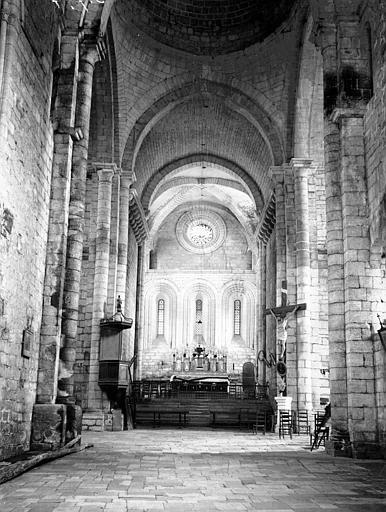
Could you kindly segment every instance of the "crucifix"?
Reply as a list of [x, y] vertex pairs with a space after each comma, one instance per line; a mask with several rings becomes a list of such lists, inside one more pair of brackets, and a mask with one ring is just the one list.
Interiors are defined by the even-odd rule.
[[[303, 303], [295, 305], [288, 305], [287, 298], [288, 294], [286, 281], [282, 281], [281, 296], [281, 305], [273, 308], [268, 308], [264, 311], [266, 315], [272, 315], [275, 319], [277, 327], [277, 339], [280, 344], [280, 353], [278, 358], [279, 362], [284, 363], [284, 359], [286, 350], [287, 335], [287, 326], [289, 318], [297, 312], [297, 311], [306, 309], [306, 303]], [[283, 373], [285, 375], [285, 369]], [[284, 381], [283, 384], [285, 386]]]

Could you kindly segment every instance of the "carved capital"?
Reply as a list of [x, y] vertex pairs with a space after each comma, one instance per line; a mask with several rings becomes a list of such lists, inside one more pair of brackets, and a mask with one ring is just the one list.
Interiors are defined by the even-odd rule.
[[134, 172], [135, 171], [122, 171], [121, 178], [121, 187], [122, 185], [124, 186], [131, 187], [136, 181], [136, 176]]
[[98, 175], [99, 182], [111, 182], [114, 175], [119, 172], [119, 170], [115, 163], [94, 162], [93, 161], [92, 166], [97, 173]]
[[343, 119], [356, 118], [363, 118], [365, 114], [366, 110], [366, 106], [358, 106], [355, 108], [335, 108], [331, 114], [330, 119], [333, 123], [340, 124]]
[[115, 174], [113, 169], [106, 169], [102, 168], [97, 170], [98, 178], [99, 182], [107, 183], [111, 183], [114, 175]]
[[55, 131], [55, 133], [62, 134], [70, 135], [73, 141], [79, 141], [83, 139], [84, 135], [82, 129], [79, 127], [66, 126], [62, 126], [60, 125]]
[[285, 173], [288, 171], [289, 167], [287, 164], [283, 164], [285, 165], [277, 166], [271, 166], [269, 169], [269, 175], [275, 185], [279, 183], [283, 183]]
[[298, 176], [303, 175], [307, 176], [310, 170], [314, 169], [316, 167], [312, 159], [304, 158], [294, 158], [290, 160], [290, 165], [295, 176], [298, 175]]
[[106, 47], [103, 39], [93, 34], [88, 34], [83, 36], [82, 41], [80, 45], [80, 59], [89, 63], [93, 66], [99, 61], [104, 59], [106, 55]]

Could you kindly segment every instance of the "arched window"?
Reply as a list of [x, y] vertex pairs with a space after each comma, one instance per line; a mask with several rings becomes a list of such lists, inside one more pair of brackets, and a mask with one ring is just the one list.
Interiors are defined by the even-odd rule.
[[201, 299], [197, 299], [196, 302], [196, 328], [195, 327], [196, 334], [202, 334], [202, 329], [203, 309], [203, 303]]
[[157, 315], [157, 335], [160, 336], [164, 335], [165, 317], [165, 303], [164, 299], [160, 299], [158, 302]]
[[234, 335], [240, 335], [241, 329], [241, 301], [239, 300], [235, 300], [234, 303]]

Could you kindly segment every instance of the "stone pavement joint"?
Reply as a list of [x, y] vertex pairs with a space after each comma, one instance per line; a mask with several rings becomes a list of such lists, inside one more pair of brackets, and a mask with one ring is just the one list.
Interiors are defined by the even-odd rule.
[[91, 449], [46, 464], [0, 486], [0, 512], [142, 512], [146, 511], [187, 512], [247, 511], [272, 512], [364, 512], [386, 512], [386, 493], [385, 462], [363, 461], [329, 457], [323, 449], [310, 453], [307, 436], [294, 436], [293, 440], [279, 440], [276, 434], [258, 435], [242, 432], [185, 429], [171, 430], [139, 429], [127, 432], [87, 433], [82, 442], [95, 444]]

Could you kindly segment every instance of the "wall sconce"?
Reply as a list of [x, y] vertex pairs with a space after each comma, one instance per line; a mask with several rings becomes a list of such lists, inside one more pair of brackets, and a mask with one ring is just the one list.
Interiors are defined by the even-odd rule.
[[325, 374], [330, 372], [330, 369], [328, 368], [323, 368], [319, 370], [321, 371], [319, 372], [323, 375], [327, 375]]
[[384, 326], [379, 314], [377, 314], [380, 324], [380, 329], [377, 331], [383, 347], [386, 352], [386, 327]]

